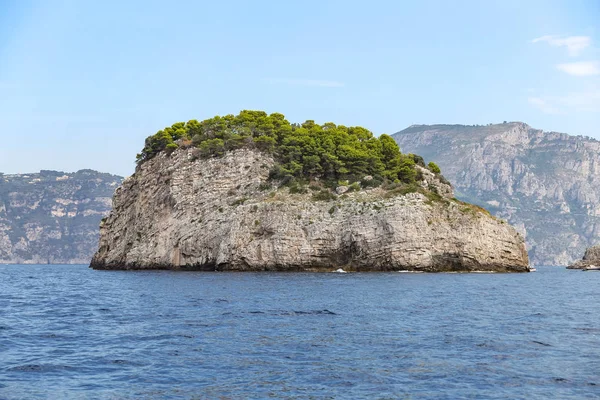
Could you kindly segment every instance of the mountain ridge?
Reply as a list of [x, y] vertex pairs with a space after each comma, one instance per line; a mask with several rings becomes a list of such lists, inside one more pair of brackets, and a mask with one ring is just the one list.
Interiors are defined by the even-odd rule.
[[81, 264], [89, 262], [97, 244], [98, 238], [98, 226], [102, 218], [108, 214], [112, 205], [112, 194], [123, 179], [122, 177], [89, 169], [83, 169], [75, 172], [44, 170], [32, 173], [14, 174], [0, 173], [0, 263], [9, 264]]

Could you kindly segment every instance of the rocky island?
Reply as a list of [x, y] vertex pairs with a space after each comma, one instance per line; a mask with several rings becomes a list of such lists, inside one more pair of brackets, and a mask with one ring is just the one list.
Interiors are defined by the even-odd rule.
[[238, 115], [175, 124], [148, 138], [138, 160], [137, 171], [116, 190], [110, 215], [101, 222], [99, 248], [91, 263], [94, 269], [180, 269], [222, 271], [333, 271], [339, 268], [349, 271], [453, 271], [528, 272], [528, 258], [523, 239], [509, 224], [492, 216], [484, 209], [454, 199], [452, 189], [435, 164], [425, 165], [421, 157], [402, 153], [390, 135], [375, 137], [365, 128], [313, 123], [291, 124], [280, 114], [268, 114], [258, 111], [243, 111]]
[[586, 249], [585, 253], [582, 260], [577, 261], [567, 267], [567, 269], [600, 269], [600, 245], [596, 245]]

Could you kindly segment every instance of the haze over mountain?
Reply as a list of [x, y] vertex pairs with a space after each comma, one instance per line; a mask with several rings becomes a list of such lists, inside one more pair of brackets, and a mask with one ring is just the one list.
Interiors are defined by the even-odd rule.
[[99, 232], [98, 227], [101, 219], [110, 211], [113, 192], [124, 178], [90, 170], [82, 170], [74, 173], [67, 173], [55, 171], [42, 171], [38, 173], [9, 175], [0, 174], [0, 263], [44, 263], [57, 264], [88, 263], [97, 247]]
[[453, 183], [458, 198], [484, 206], [497, 216], [505, 219], [525, 234], [531, 261], [537, 265], [566, 265], [581, 257], [587, 247], [600, 242], [600, 142], [590, 138], [553, 132], [544, 132], [519, 121], [485, 126], [449, 125], [414, 125], [393, 135], [403, 152], [415, 152], [439, 164], [445, 177]]

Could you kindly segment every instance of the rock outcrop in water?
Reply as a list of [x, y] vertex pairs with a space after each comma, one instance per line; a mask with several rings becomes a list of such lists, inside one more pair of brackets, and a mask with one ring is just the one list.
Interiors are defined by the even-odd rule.
[[585, 253], [582, 260], [577, 261], [566, 268], [568, 269], [585, 269], [591, 267], [600, 267], [600, 245], [596, 245], [586, 249]]
[[478, 208], [452, 199], [452, 189], [423, 168], [423, 186], [444, 195], [428, 196], [419, 192], [404, 194], [379, 188], [349, 192], [330, 201], [317, 201], [311, 193], [290, 194], [287, 187], [268, 189], [269, 172], [276, 161], [266, 153], [248, 149], [230, 151], [221, 157], [195, 159], [193, 148], [179, 148], [171, 154], [164, 152], [139, 165], [134, 175], [125, 180], [114, 196], [112, 213], [101, 224], [100, 246], [90, 266], [97, 269], [174, 269], [258, 271], [333, 271], [339, 268], [349, 271], [389, 271], [394, 270], [527, 272], [528, 259], [522, 237], [509, 225]]
[[0, 263], [21, 264], [87, 264], [97, 249], [98, 237], [98, 225], [101, 219], [109, 213], [111, 206], [111, 199], [115, 190], [122, 181], [121, 177], [89, 170], [82, 170], [75, 173], [68, 173], [53, 171], [42, 171], [38, 173], [6, 175], [0, 174]]
[[432, 160], [439, 164], [445, 176], [454, 185], [458, 198], [487, 208], [496, 216], [505, 219], [519, 230], [525, 237], [533, 265], [568, 265], [579, 258], [586, 248], [594, 244], [600, 236], [600, 141], [589, 138], [533, 129], [520, 121], [486, 126], [448, 125], [415, 125], [393, 135], [402, 151], [419, 153], [427, 160]]

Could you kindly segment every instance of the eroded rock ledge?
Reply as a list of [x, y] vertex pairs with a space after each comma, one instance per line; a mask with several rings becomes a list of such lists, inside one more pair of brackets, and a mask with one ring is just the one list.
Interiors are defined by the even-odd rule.
[[220, 271], [331, 271], [342, 268], [348, 271], [379, 271], [412, 270], [433, 272], [466, 271], [528, 272], [528, 259], [523, 239], [511, 226], [478, 209], [453, 200], [451, 188], [425, 173], [423, 187], [436, 186], [443, 199], [433, 200], [420, 193], [394, 194], [379, 188], [349, 193], [333, 201], [314, 201], [309, 194], [289, 194], [287, 189], [264, 189], [274, 160], [263, 153], [247, 149], [227, 153], [224, 157], [194, 160], [192, 149], [178, 149], [171, 155], [161, 154], [139, 166], [135, 174], [124, 181], [115, 194], [112, 213], [101, 224], [100, 246], [91, 263], [94, 269], [182, 269]]
[[577, 261], [566, 268], [568, 269], [585, 269], [593, 266], [600, 267], [600, 245], [596, 245], [586, 249], [585, 253], [582, 260]]

